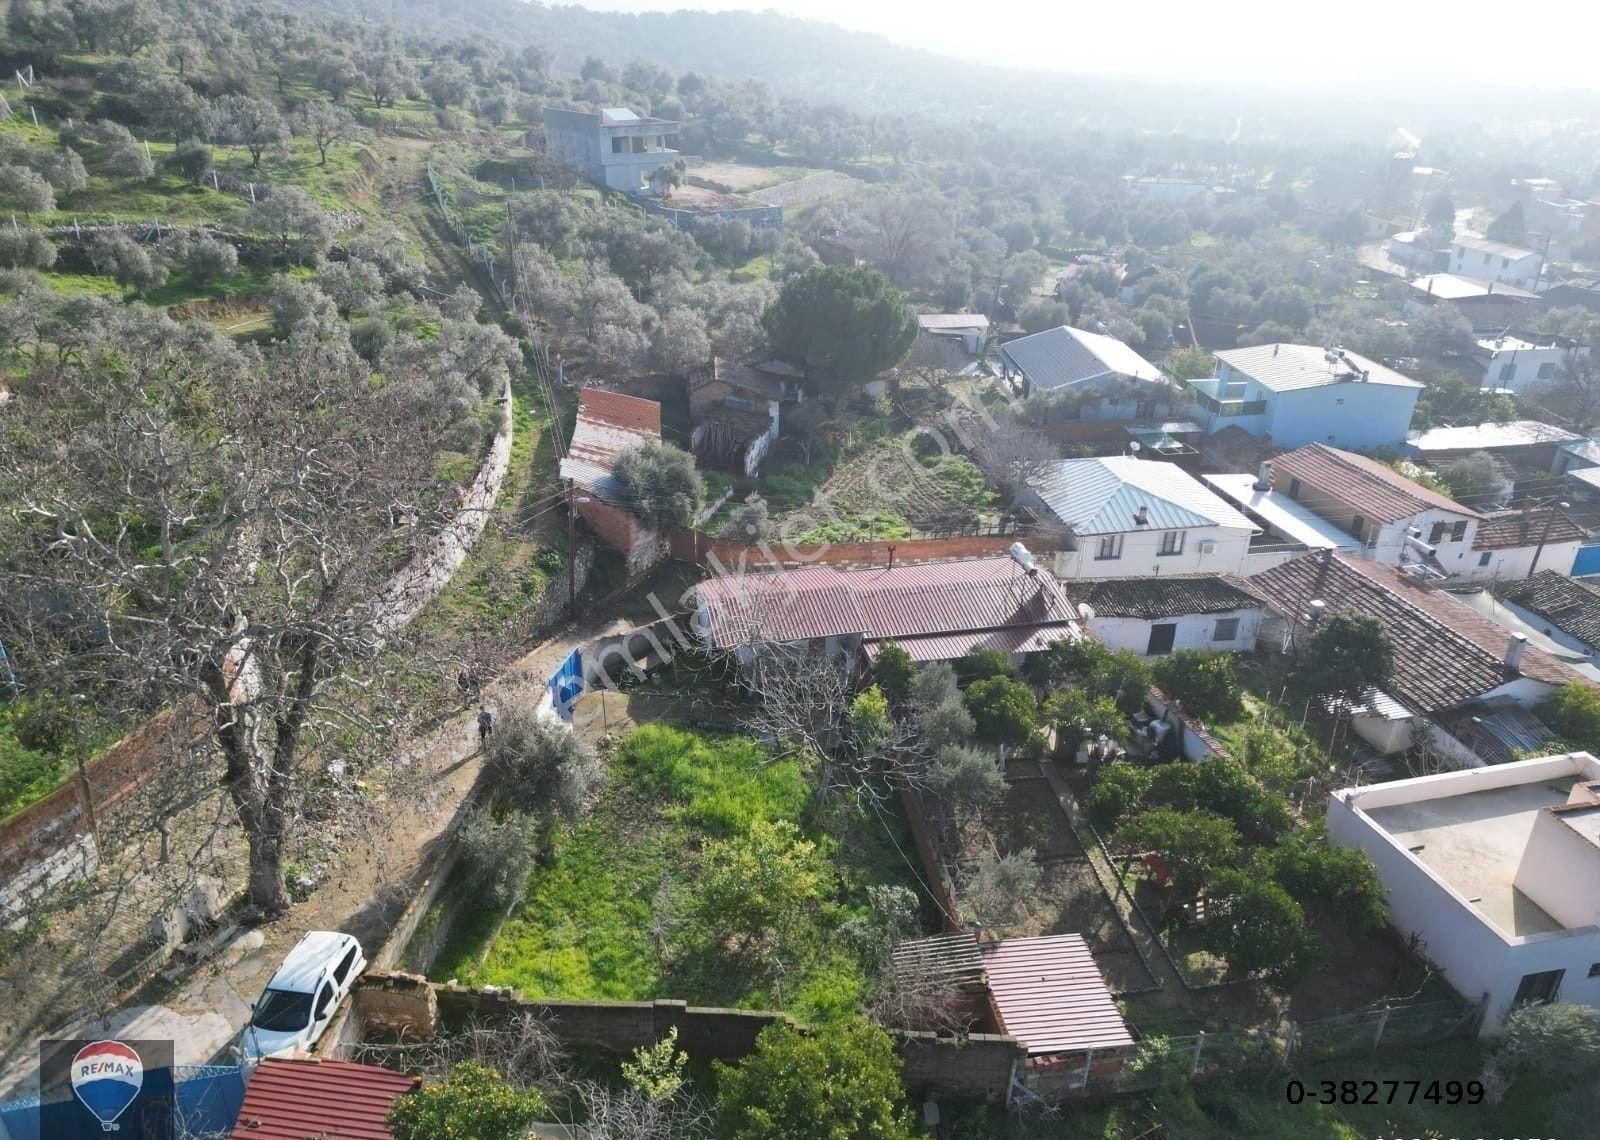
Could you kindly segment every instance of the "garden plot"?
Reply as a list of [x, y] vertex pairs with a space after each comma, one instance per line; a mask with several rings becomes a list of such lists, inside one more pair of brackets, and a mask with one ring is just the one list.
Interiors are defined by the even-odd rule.
[[803, 207], [850, 192], [861, 185], [856, 179], [836, 171], [823, 171], [794, 180], [751, 192], [749, 196], [767, 205], [794, 208]]
[[530, 996], [630, 1000], [672, 997], [708, 1005], [784, 1009], [810, 1020], [858, 1009], [866, 994], [880, 933], [870, 901], [872, 888], [900, 888], [914, 911], [923, 902], [916, 871], [904, 853], [915, 851], [900, 821], [842, 807], [818, 812], [807, 775], [794, 760], [776, 761], [748, 738], [702, 734], [657, 724], [638, 728], [611, 757], [605, 793], [592, 814], [558, 834], [556, 858], [532, 873], [522, 899], [507, 916], [489, 908], [463, 916], [431, 973], [468, 982], [518, 987]]

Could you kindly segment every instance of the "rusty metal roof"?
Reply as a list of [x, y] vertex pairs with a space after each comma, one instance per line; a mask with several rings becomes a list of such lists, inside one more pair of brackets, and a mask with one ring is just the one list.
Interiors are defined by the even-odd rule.
[[269, 1059], [262, 1062], [251, 1077], [231, 1136], [253, 1140], [393, 1140], [385, 1120], [395, 1100], [416, 1087], [419, 1079], [376, 1066], [339, 1061], [307, 1059]]
[[1062, 622], [1058, 624], [1009, 628], [999, 630], [917, 636], [865, 641], [863, 647], [869, 658], [876, 658], [884, 645], [892, 643], [905, 650], [914, 663], [955, 660], [975, 649], [990, 649], [1010, 654], [1040, 652], [1061, 641], [1076, 640], [1081, 634], [1074, 623]]
[[1072, 606], [1049, 573], [1041, 568], [1032, 577], [1007, 556], [849, 571], [822, 566], [710, 578], [695, 587], [706, 618], [705, 628], [714, 645], [725, 648], [750, 640], [791, 641], [855, 634], [872, 641], [1072, 623]]
[[581, 391], [578, 412], [567, 456], [560, 461], [560, 475], [615, 505], [629, 507], [626, 494], [611, 474], [617, 455], [642, 442], [661, 440], [661, 408], [658, 402], [596, 388], [586, 388]]
[[1006, 1032], [1023, 1043], [1030, 1056], [1129, 1046], [1134, 1041], [1082, 936], [1075, 933], [1040, 937], [1008, 939], [980, 944], [988, 984]]

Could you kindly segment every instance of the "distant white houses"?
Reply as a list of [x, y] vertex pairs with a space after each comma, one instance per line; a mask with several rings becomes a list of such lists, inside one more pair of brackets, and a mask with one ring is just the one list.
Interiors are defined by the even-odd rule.
[[1346, 789], [1332, 793], [1326, 818], [1329, 840], [1370, 854], [1386, 889], [1390, 924], [1410, 938], [1465, 999], [1486, 1001], [1480, 1034], [1495, 1036], [1518, 1004], [1559, 1000], [1600, 1008], [1600, 761], [1588, 753], [1578, 752]]
[[1568, 430], [1535, 420], [1517, 420], [1458, 426], [1437, 427], [1413, 434], [1408, 441], [1408, 450], [1425, 463], [1436, 464], [1479, 452], [1485, 452], [1518, 463], [1550, 470], [1564, 445], [1580, 441], [1582, 437]]
[[1243, 575], [1252, 535], [1259, 531], [1257, 525], [1174, 463], [1124, 456], [1060, 460], [1032, 483], [1024, 498], [1039, 511], [1058, 520], [1069, 533], [1067, 548], [1056, 554], [1056, 575], [1062, 579], [1127, 578], [1216, 573]]
[[1164, 413], [1174, 401], [1174, 391], [1158, 368], [1122, 342], [1108, 335], [1062, 326], [1012, 340], [999, 347], [998, 354], [1002, 375], [1009, 381], [1019, 382], [1024, 395], [1043, 394], [1054, 397], [1077, 397], [1073, 404], [1078, 418], [1108, 420], [1150, 418]]
[[1464, 235], [1455, 238], [1451, 247], [1449, 273], [1534, 291], [1541, 275], [1543, 259], [1541, 254], [1510, 243], [1483, 237]]
[[1269, 344], [1218, 352], [1216, 377], [1187, 381], [1195, 418], [1211, 433], [1233, 425], [1257, 437], [1269, 437], [1274, 447], [1297, 447], [1317, 440], [1338, 447], [1366, 449], [1404, 444], [1422, 385], [1381, 364], [1351, 351], [1298, 344]]
[[981, 353], [990, 328], [989, 319], [984, 314], [957, 313], [953, 314], [918, 314], [919, 336], [936, 339], [957, 341], [968, 356], [975, 356]]
[[1413, 292], [1405, 306], [1408, 315], [1413, 315], [1432, 305], [1448, 305], [1456, 310], [1477, 330], [1502, 329], [1509, 325], [1518, 326], [1525, 324], [1538, 307], [1540, 296], [1531, 290], [1491, 280], [1451, 273], [1434, 273], [1415, 278], [1408, 283]]

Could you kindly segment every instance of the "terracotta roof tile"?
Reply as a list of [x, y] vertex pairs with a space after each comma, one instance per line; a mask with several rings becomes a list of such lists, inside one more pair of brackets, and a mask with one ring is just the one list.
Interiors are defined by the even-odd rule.
[[1296, 479], [1341, 502], [1368, 519], [1387, 523], [1400, 521], [1431, 509], [1441, 509], [1469, 518], [1479, 518], [1478, 513], [1400, 474], [1382, 463], [1367, 457], [1333, 448], [1321, 443], [1312, 443], [1274, 459], [1271, 464], [1274, 490], [1287, 490], [1291, 479]]
[[[1299, 618], [1315, 597], [1327, 603], [1329, 612], [1358, 612], [1372, 615], [1382, 622], [1395, 647], [1395, 667], [1387, 690], [1416, 712], [1431, 714], [1460, 705], [1487, 694], [1516, 677], [1502, 663], [1511, 633], [1445, 591], [1425, 586], [1394, 568], [1366, 561], [1314, 554], [1291, 561], [1251, 577], [1250, 584], [1282, 616]], [[1519, 671], [1523, 676], [1555, 686], [1578, 678], [1554, 658], [1530, 645], [1524, 650]]]
[[1472, 549], [1485, 550], [1531, 547], [1541, 543], [1556, 544], [1586, 540], [1587, 532], [1564, 513], [1553, 507], [1529, 511], [1511, 510], [1484, 514], [1476, 533]]
[[1262, 607], [1262, 599], [1250, 590], [1246, 582], [1224, 575], [1174, 575], [1154, 578], [1115, 579], [1074, 583], [1066, 587], [1073, 601], [1088, 604], [1097, 616], [1153, 619], [1222, 612]]
[[1557, 628], [1591, 646], [1600, 647], [1600, 589], [1552, 570], [1544, 570], [1525, 580], [1512, 585], [1505, 592], [1506, 599], [1545, 619]]
[[393, 1140], [385, 1121], [394, 1101], [417, 1086], [419, 1079], [379, 1067], [340, 1061], [301, 1059], [271, 1059], [261, 1062], [249, 1080], [232, 1135], [237, 1140]]

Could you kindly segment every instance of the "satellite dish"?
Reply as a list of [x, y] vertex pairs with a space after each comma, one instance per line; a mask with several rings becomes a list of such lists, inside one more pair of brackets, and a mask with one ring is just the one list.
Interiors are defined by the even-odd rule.
[[1077, 609], [1081, 619], [1085, 621], [1091, 621], [1095, 618], [1096, 613], [1092, 606], [1087, 603], [1079, 603]]

